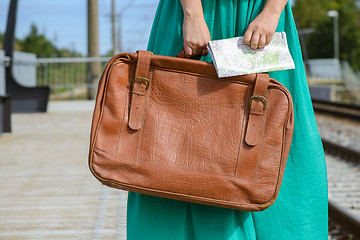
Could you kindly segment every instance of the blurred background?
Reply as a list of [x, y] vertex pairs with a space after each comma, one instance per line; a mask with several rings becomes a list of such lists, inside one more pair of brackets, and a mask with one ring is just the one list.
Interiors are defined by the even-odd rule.
[[[88, 1], [56, 1], [34, 0], [20, 0], [17, 9], [17, 17], [15, 33], [15, 42], [14, 67], [19, 69], [14, 71], [19, 82], [26, 86], [49, 86], [51, 91], [50, 99], [85, 99], [94, 97], [94, 90], [98, 76], [109, 58], [119, 52], [129, 52], [147, 48], [147, 41], [156, 9], [158, 0], [114, 1], [109, 0], [103, 1], [97, 1], [93, 8], [88, 8]], [[10, 1], [2, 0], [0, 4], [0, 50], [3, 47]], [[27, 76], [19, 76], [22, 72]], [[28, 75], [29, 70], [32, 74]]]
[[[96, 80], [104, 65], [110, 57], [120, 52], [131, 52], [140, 49], [146, 49], [148, 39], [158, 0], [115, 1], [109, 0], [99, 1], [93, 13], [89, 12], [86, 1], [65, 1], [21, 0], [17, 9], [17, 17], [15, 33], [15, 47], [14, 66], [19, 68], [18, 75], [29, 70], [32, 74], [25, 77], [18, 76], [17, 80], [26, 86], [49, 86], [51, 91], [50, 99], [84, 99], [91, 98], [91, 89], [96, 88]], [[360, 50], [359, 1], [354, 0], [332, 1], [318, 0], [314, 2], [307, 0], [291, 1], [297, 25], [305, 63], [313, 97], [319, 100], [360, 104], [359, 93]], [[0, 2], [0, 50], [3, 46], [10, 1], [4, 0]], [[16, 58], [19, 53], [22, 59], [26, 56], [26, 65]], [[3, 85], [0, 81], [0, 93], [4, 94]], [[91, 73], [87, 67], [88, 62], [92, 62]], [[88, 16], [95, 21], [87, 21]], [[92, 52], [88, 48], [88, 42], [91, 46]], [[88, 59], [95, 56], [99, 59]]]
[[[139, 49], [146, 49], [153, 18], [159, 0], [69, 0], [57, 1], [35, 0], [0, 0], [0, 168], [3, 173], [0, 177], [0, 239], [126, 239], [126, 193], [101, 186], [91, 175], [87, 167], [88, 142], [91, 118], [98, 81], [106, 64], [113, 55], [122, 52], [133, 52]], [[330, 214], [329, 229], [329, 239], [356, 239], [360, 237], [360, 124], [360, 0], [292, 0], [291, 4], [298, 31], [311, 95], [318, 125], [325, 149], [328, 169]]]

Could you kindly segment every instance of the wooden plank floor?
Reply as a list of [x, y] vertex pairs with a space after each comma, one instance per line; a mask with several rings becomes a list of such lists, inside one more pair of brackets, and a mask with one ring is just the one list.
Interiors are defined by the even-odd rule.
[[87, 159], [91, 118], [93, 101], [71, 101], [67, 102], [49, 102], [49, 113], [21, 114], [12, 114], [12, 133], [0, 135], [0, 239], [121, 239], [126, 239], [126, 192], [114, 190], [101, 185], [92, 175], [88, 169]]

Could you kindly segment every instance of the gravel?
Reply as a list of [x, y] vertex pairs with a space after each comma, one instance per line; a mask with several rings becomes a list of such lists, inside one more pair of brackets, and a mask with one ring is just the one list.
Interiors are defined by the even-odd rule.
[[334, 143], [340, 144], [345, 147], [347, 147], [353, 150], [360, 152], [360, 123], [355, 121], [350, 120], [336, 117], [329, 117], [328, 115], [316, 113], [316, 119], [321, 137], [324, 139]]

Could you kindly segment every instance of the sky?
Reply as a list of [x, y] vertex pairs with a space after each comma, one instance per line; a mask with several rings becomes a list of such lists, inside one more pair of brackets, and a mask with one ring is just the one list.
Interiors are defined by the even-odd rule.
[[[18, 0], [18, 6], [16, 30], [16, 37], [22, 39], [29, 33], [31, 24], [34, 23], [43, 34], [60, 48], [66, 48], [80, 52], [85, 55], [87, 54], [87, 0]], [[146, 48], [147, 41], [158, 2], [158, 0], [116, 0], [116, 8], [117, 20], [118, 24], [121, 11], [122, 33], [122, 39], [123, 51], [133, 51]], [[100, 54], [105, 55], [112, 47], [111, 14], [111, 0], [98, 0], [99, 6], [99, 40]], [[0, 0], [0, 32], [5, 31], [10, 0]]]

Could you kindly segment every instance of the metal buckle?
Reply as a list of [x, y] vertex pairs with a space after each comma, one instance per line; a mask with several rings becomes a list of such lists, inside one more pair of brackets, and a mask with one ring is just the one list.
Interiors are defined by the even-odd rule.
[[260, 99], [263, 104], [263, 111], [265, 111], [267, 103], [267, 99], [263, 96], [255, 95], [251, 97], [250, 100], [249, 106], [251, 110], [252, 102], [252, 100], [255, 99], [257, 99], [257, 103], [258, 101], [259, 103]]
[[133, 88], [136, 81], [139, 80], [141, 81], [138, 81], [141, 86], [144, 82], [144, 86], [146, 83], [146, 90], [148, 90], [149, 84], [150, 83], [149, 79], [142, 77], [135, 77], [132, 83], [131, 88]]

